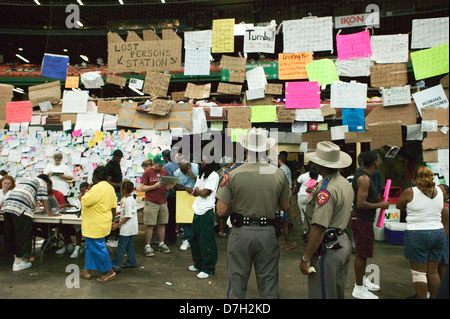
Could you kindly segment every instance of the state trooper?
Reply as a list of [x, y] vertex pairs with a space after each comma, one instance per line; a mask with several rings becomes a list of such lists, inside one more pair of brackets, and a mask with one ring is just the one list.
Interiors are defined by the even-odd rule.
[[235, 165], [223, 179], [216, 196], [218, 200], [216, 212], [220, 216], [225, 216], [230, 213], [231, 222], [233, 226], [228, 240], [227, 257], [227, 272], [229, 283], [228, 298], [233, 299], [237, 298], [242, 299], [246, 297], [248, 280], [251, 272], [252, 264], [254, 265], [259, 294], [260, 298], [279, 298], [278, 287], [278, 268], [280, 251], [277, 237], [281, 232], [281, 222], [277, 212], [281, 210], [288, 211], [290, 190], [288, 181], [283, 171], [273, 164], [260, 160], [265, 156], [267, 151], [276, 144], [276, 140], [268, 137], [265, 130], [253, 128], [249, 131], [247, 136], [240, 135], [239, 142], [247, 151], [247, 159], [244, 163]]
[[308, 294], [310, 299], [343, 299], [344, 295], [351, 252], [351, 243], [345, 231], [350, 218], [354, 193], [350, 184], [339, 172], [340, 168], [348, 167], [352, 162], [351, 156], [340, 150], [338, 145], [326, 141], [317, 143], [316, 152], [306, 153], [305, 156], [314, 163], [319, 174], [323, 176], [323, 180], [317, 184], [307, 201], [305, 216], [309, 229], [304, 237], [306, 244], [300, 264], [300, 269], [303, 274], [308, 276]]

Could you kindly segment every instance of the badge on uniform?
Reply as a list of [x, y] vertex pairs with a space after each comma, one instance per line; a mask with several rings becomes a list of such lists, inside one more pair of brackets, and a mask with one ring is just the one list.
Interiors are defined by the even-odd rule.
[[229, 179], [229, 175], [227, 174], [229, 173], [225, 174], [221, 182], [220, 187], [224, 186], [228, 181]]
[[330, 193], [326, 190], [320, 190], [316, 195], [316, 201], [319, 206], [322, 206], [327, 203], [330, 197]]

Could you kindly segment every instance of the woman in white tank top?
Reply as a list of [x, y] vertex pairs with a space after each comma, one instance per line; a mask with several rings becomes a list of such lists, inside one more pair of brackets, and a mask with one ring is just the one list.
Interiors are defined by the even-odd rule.
[[415, 178], [415, 187], [405, 189], [397, 201], [396, 207], [400, 210], [406, 210], [407, 214], [406, 221], [407, 223], [404, 238], [404, 255], [410, 262], [414, 286], [416, 291], [417, 297], [425, 299], [429, 290], [431, 298], [435, 298], [434, 297], [440, 284], [440, 278], [438, 274], [438, 265], [443, 255], [445, 242], [445, 231], [441, 219], [441, 214], [444, 202], [443, 198], [443, 194], [439, 187], [436, 187], [433, 180], [434, 175], [428, 167], [421, 166], [416, 169]]

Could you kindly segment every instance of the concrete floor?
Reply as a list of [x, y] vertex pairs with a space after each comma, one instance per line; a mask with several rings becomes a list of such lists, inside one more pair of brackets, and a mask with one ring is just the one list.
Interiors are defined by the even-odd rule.
[[[84, 256], [79, 259], [70, 259], [68, 254], [61, 256], [55, 254], [56, 247], [51, 247], [45, 254], [42, 266], [39, 256], [39, 250], [36, 251], [36, 261], [31, 268], [17, 272], [12, 271], [12, 259], [4, 250], [0, 252], [0, 299], [26, 299], [30, 298], [45, 299], [207, 299], [226, 299], [227, 288], [226, 263], [227, 238], [216, 238], [219, 256], [215, 275], [207, 279], [197, 279], [195, 273], [188, 271], [188, 266], [192, 264], [190, 249], [186, 251], [179, 251], [180, 238], [176, 245], [171, 246], [171, 253], [165, 254], [155, 251], [155, 257], [146, 257], [143, 252], [144, 235], [134, 237], [134, 242], [139, 266], [135, 269], [124, 269], [113, 281], [102, 283], [94, 281], [80, 280], [80, 288], [66, 288], [66, 280], [71, 273], [66, 271], [67, 266], [76, 265], [83, 270]], [[374, 259], [368, 261], [379, 266], [381, 278], [381, 291], [376, 293], [382, 299], [403, 299], [414, 294], [408, 262], [404, 259], [402, 246], [395, 246], [385, 242], [375, 242]], [[303, 248], [300, 236], [302, 229], [300, 218], [296, 218], [290, 233], [290, 239], [296, 242], [298, 246], [291, 250], [285, 250], [283, 238], [279, 238], [281, 250], [279, 270], [280, 276], [279, 293], [281, 299], [307, 299], [307, 277], [299, 272], [299, 263]], [[353, 268], [354, 254], [352, 256], [347, 283], [346, 299], [354, 299], [351, 295], [354, 283], [354, 272]], [[249, 283], [247, 298], [258, 299], [258, 293], [253, 273]], [[101, 275], [97, 272], [92, 272], [97, 277]]]

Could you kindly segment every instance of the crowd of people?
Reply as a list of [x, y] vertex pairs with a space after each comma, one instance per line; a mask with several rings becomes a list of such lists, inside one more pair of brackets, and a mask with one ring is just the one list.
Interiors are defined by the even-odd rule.
[[[117, 149], [106, 165], [100, 165], [94, 170], [91, 185], [85, 182], [80, 185], [80, 195], [70, 202], [69, 182], [73, 176], [67, 166], [62, 164], [63, 154], [55, 153], [52, 162], [35, 178], [23, 178], [16, 180], [3, 171], [0, 183], [0, 212], [4, 217], [3, 228], [5, 246], [14, 256], [12, 271], [19, 271], [31, 267], [32, 235], [44, 237], [47, 245], [53, 243], [40, 224], [33, 223], [35, 208], [39, 205], [48, 216], [58, 216], [61, 208], [72, 205], [81, 210], [82, 226], [64, 225], [61, 229], [63, 244], [56, 254], [71, 253], [70, 258], [79, 258], [84, 237], [85, 265], [80, 277], [87, 280], [93, 278], [92, 271], [98, 270], [103, 274], [95, 280], [102, 282], [114, 280], [122, 268], [137, 268], [136, 250], [132, 238], [139, 233], [136, 197], [132, 195], [137, 191], [144, 192], [143, 222], [145, 226], [143, 254], [148, 257], [155, 256], [153, 242], [161, 253], [170, 253], [178, 233], [182, 231], [180, 251], [191, 250], [192, 264], [187, 270], [197, 273], [197, 278], [204, 279], [214, 275], [218, 257], [216, 235], [227, 238], [227, 275], [230, 283], [228, 298], [245, 298], [250, 273], [254, 266], [260, 298], [278, 298], [278, 268], [280, 252], [278, 239], [282, 234], [286, 249], [293, 249], [297, 244], [289, 240], [289, 223], [297, 217], [292, 206], [291, 196], [296, 196], [303, 229], [304, 250], [300, 262], [300, 272], [308, 277], [308, 293], [310, 298], [343, 298], [353, 250], [355, 254], [354, 264], [355, 282], [352, 297], [360, 299], [377, 299], [375, 292], [381, 290], [379, 283], [373, 282], [366, 277], [367, 258], [374, 258], [374, 223], [378, 209], [388, 209], [389, 203], [381, 199], [383, 188], [379, 167], [381, 160], [376, 151], [362, 152], [358, 158], [359, 167], [354, 176], [347, 178], [341, 175], [341, 170], [351, 165], [353, 159], [332, 142], [319, 142], [315, 152], [304, 154], [309, 161], [295, 177], [287, 164], [288, 154], [280, 151], [277, 163], [260, 161], [274, 143], [262, 129], [252, 129], [247, 136], [238, 139], [246, 151], [246, 161], [237, 164], [231, 157], [223, 157], [218, 164], [205, 154], [197, 165], [176, 151], [166, 150], [141, 163], [144, 170], [138, 189], [131, 181], [122, 179], [120, 163], [124, 155]], [[435, 185], [434, 175], [427, 166], [417, 166], [413, 182], [416, 186], [404, 189], [396, 204], [397, 209], [407, 212], [404, 242], [404, 256], [410, 263], [412, 280], [416, 293], [415, 298], [435, 298], [447, 271], [449, 248], [448, 203], [449, 197], [448, 185]], [[178, 224], [176, 220], [176, 192], [186, 192], [195, 198], [192, 207], [185, 208], [193, 211], [192, 222]], [[106, 241], [112, 233], [118, 234], [118, 245], [114, 256], [110, 256]], [[260, 173], [274, 166], [278, 167], [270, 174]], [[175, 183], [167, 182], [166, 176], [178, 178]]]

